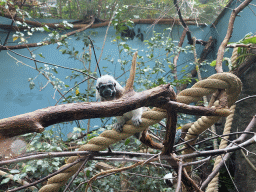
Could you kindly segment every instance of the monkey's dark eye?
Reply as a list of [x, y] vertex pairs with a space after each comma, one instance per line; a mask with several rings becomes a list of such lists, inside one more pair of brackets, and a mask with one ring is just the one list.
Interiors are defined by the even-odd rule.
[[113, 90], [114, 86], [113, 84], [109, 84], [108, 86], [111, 90], [112, 88]]
[[99, 87], [100, 90], [104, 90], [106, 86], [102, 85], [100, 86]]

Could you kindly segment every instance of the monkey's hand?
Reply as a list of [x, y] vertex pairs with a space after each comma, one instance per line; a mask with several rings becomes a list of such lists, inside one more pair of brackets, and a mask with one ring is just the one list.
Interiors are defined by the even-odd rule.
[[139, 126], [141, 124], [142, 120], [141, 121], [141, 116], [135, 116], [132, 118], [132, 122], [134, 126]]
[[139, 126], [142, 122], [142, 121], [141, 117], [143, 112], [143, 108], [138, 108], [138, 109], [131, 111], [132, 117], [131, 119], [134, 126]]

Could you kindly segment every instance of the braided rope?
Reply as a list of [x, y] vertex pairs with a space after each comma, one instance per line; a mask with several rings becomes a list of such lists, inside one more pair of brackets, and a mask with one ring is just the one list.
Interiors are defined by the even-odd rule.
[[[235, 110], [235, 106], [234, 104], [231, 108], [231, 114], [227, 117], [223, 132], [223, 134], [227, 134], [230, 133], [232, 123]], [[219, 172], [211, 181], [208, 185], [206, 192], [218, 192], [219, 178]], [[237, 64], [237, 60], [236, 60], [238, 56], [238, 47], [237, 47], [235, 48], [234, 48], [232, 53], [231, 60], [232, 65], [234, 68]], [[222, 149], [226, 147], [227, 145], [227, 141], [223, 139], [222, 139], [220, 144], [219, 149]], [[218, 164], [219, 164], [222, 159], [221, 156], [218, 156], [215, 160], [214, 166], [213, 169], [214, 170]], [[227, 139], [230, 137], [226, 136], [225, 139]]]
[[237, 60], [236, 60], [238, 56], [238, 47], [235, 47], [233, 50], [231, 58], [231, 62], [233, 67], [235, 67], [237, 64]]
[[[232, 105], [231, 109], [230, 107], [231, 113], [228, 117], [227, 117], [224, 130], [223, 132], [223, 136], [225, 134], [229, 134], [231, 129], [233, 119], [235, 110], [235, 105]], [[208, 185], [206, 192], [218, 192], [218, 186], [219, 172], [211, 181]], [[219, 148], [219, 149], [223, 149], [223, 148], [227, 147], [229, 136], [225, 136], [221, 141]], [[217, 157], [214, 164], [213, 170], [217, 167], [222, 160], [222, 156], [221, 155]]]
[[[207, 93], [209, 94], [214, 92], [218, 86], [221, 89], [225, 89], [227, 94], [228, 103], [228, 107], [230, 107], [236, 100], [241, 91], [241, 87], [242, 85], [240, 79], [238, 78], [234, 75], [230, 73], [219, 73], [211, 76], [205, 80], [201, 81], [200, 81], [193, 86], [189, 89], [183, 91], [178, 95], [191, 95], [188, 97], [184, 97], [191, 102], [196, 102], [195, 98], [199, 99], [202, 94]], [[220, 119], [220, 117], [218, 116], [203, 116], [200, 118], [195, 122], [194, 122], [188, 130], [185, 140], [186, 141], [193, 140], [187, 143], [191, 145], [195, 144], [197, 136], [200, 134]], [[183, 151], [183, 154], [188, 154], [194, 152], [194, 150], [193, 149], [189, 147]], [[215, 102], [214, 107], [218, 106], [218, 102]], [[186, 167], [187, 171], [190, 172], [190, 167]], [[192, 159], [187, 159], [186, 162], [192, 161]], [[194, 94], [192, 90], [195, 88], [196, 92]]]
[[[192, 88], [182, 91], [177, 97], [177, 101], [188, 104], [192, 102], [198, 101], [202, 96], [210, 94], [220, 89], [226, 89], [227, 94], [229, 103], [233, 103], [236, 99], [241, 90], [241, 82], [238, 77], [230, 73], [222, 73], [213, 75], [207, 79], [196, 83]], [[80, 147], [79, 151], [98, 151], [106, 149], [110, 145], [116, 143], [116, 142], [131, 136], [137, 132], [143, 131], [149, 126], [155, 124], [165, 118], [166, 114], [165, 110], [157, 108], [153, 108], [153, 109], [149, 111], [145, 111], [142, 116], [142, 124], [138, 127], [134, 127], [131, 121], [126, 122], [123, 128], [123, 133], [118, 133], [114, 130], [107, 130], [102, 133], [97, 137], [92, 138], [88, 143]], [[78, 170], [82, 163], [81, 162], [58, 174], [48, 180], [47, 184], [40, 189], [40, 192], [57, 192], [68, 180]], [[67, 164], [61, 167], [62, 168], [78, 159], [78, 156], [74, 156], [67, 159]], [[217, 117], [204, 117], [211, 119]]]

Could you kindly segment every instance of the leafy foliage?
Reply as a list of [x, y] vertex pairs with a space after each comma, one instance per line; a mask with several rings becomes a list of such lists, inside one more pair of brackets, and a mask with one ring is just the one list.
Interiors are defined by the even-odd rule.
[[[88, 20], [91, 15], [95, 15], [99, 19], [107, 20], [111, 18], [116, 7], [120, 7], [127, 6], [127, 10], [123, 14], [123, 18], [144, 19], [155, 19], [161, 17], [176, 18], [176, 12], [175, 7], [172, 1], [146, 0], [129, 0], [119, 1], [117, 5], [114, 0], [110, 0], [102, 1], [104, 0], [88, 1], [79, 1], [73, 0], [69, 1], [63, 0], [57, 0], [57, 3], [52, 3], [45, 6], [45, 2], [35, 2], [33, 1], [25, 3], [19, 13], [20, 14], [24, 14], [28, 16], [32, 16], [34, 18], [52, 18], [73, 19], [77, 19]], [[212, 0], [197, 0], [193, 1], [185, 1], [181, 4], [180, 2], [180, 8], [184, 18], [194, 18], [198, 20], [203, 23], [209, 23], [213, 21], [217, 16], [225, 5], [230, 1], [226, 0], [220, 0], [216, 1]], [[18, 3], [15, 1], [2, 1], [0, 6], [7, 9], [14, 6], [18, 7]]]

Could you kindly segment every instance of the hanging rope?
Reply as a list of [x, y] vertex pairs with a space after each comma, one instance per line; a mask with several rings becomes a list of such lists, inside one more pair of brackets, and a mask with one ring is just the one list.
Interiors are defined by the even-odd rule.
[[233, 50], [231, 58], [231, 62], [233, 67], [235, 68], [237, 64], [238, 51], [238, 47], [235, 47]]
[[[239, 78], [234, 75], [230, 73], [221, 73], [213, 75], [206, 79], [198, 82], [190, 88], [182, 91], [177, 97], [177, 101], [179, 102], [188, 104], [192, 102], [196, 102], [200, 100], [203, 96], [211, 94], [220, 89], [225, 89], [228, 97], [228, 103], [230, 107], [235, 101], [241, 90], [241, 82]], [[88, 143], [80, 147], [79, 151], [100, 151], [106, 149], [110, 145], [127, 138], [138, 132], [145, 130], [149, 126], [157, 123], [167, 116], [165, 110], [157, 108], [153, 108], [153, 109], [149, 111], [145, 111], [142, 116], [142, 124], [138, 127], [134, 127], [131, 121], [126, 122], [123, 128], [123, 133], [118, 133], [114, 130], [107, 130], [102, 133], [97, 137], [92, 138]], [[82, 162], [69, 168], [63, 172], [58, 174], [48, 180], [47, 184], [40, 189], [40, 192], [58, 192], [61, 186], [63, 186], [74, 173], [78, 170], [82, 163]], [[67, 159], [67, 164], [61, 167], [62, 168], [73, 162], [80, 157], [74, 156]], [[201, 117], [204, 119], [203, 122], [207, 122], [210, 120], [214, 120], [220, 117]], [[188, 131], [190, 133], [192, 132], [197, 133], [196, 128], [202, 125], [197, 123], [199, 125], [192, 128], [193, 124]], [[191, 134], [187, 134], [187, 138]]]
[[[223, 134], [229, 134], [231, 129], [233, 118], [235, 110], [235, 106], [234, 104], [231, 108], [232, 113], [227, 117], [223, 132]], [[219, 172], [211, 181], [208, 185], [206, 192], [218, 192], [219, 178]], [[234, 48], [232, 53], [231, 60], [232, 65], [234, 68], [237, 64], [238, 51], [238, 47], [237, 47], [235, 48]], [[221, 141], [219, 148], [220, 149], [222, 149], [226, 147], [227, 145], [227, 140], [224, 139], [229, 139], [229, 136], [225, 136]], [[214, 170], [218, 164], [219, 164], [222, 159], [221, 156], [218, 156], [215, 160], [214, 166], [213, 169]]]
[[[200, 63], [198, 61], [196, 51], [196, 46], [195, 48], [196, 43], [196, 39], [197, 38], [193, 37], [193, 46], [194, 56], [196, 67], [196, 69], [198, 76], [199, 81], [203, 80], [202, 79], [201, 73], [200, 70]], [[203, 96], [204, 106], [208, 106], [208, 101], [206, 96]], [[214, 149], [217, 149], [218, 145], [217, 143], [217, 139], [214, 139], [213, 142]], [[211, 127], [212, 132], [215, 133], [216, 133], [216, 130], [215, 125], [214, 123]]]
[[[233, 119], [235, 110], [235, 105], [232, 105], [231, 109], [230, 107], [231, 113], [227, 118], [226, 121], [224, 128], [223, 135], [229, 134], [231, 129]], [[219, 172], [211, 181], [208, 185], [206, 192], [218, 192], [218, 186]], [[225, 136], [221, 141], [219, 148], [220, 149], [226, 148], [228, 143], [229, 136]], [[213, 170], [217, 167], [222, 160], [222, 156], [221, 155], [217, 157], [214, 164]]]

